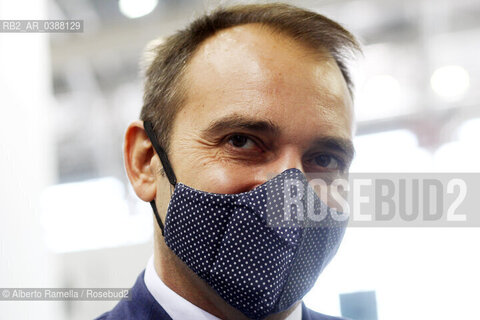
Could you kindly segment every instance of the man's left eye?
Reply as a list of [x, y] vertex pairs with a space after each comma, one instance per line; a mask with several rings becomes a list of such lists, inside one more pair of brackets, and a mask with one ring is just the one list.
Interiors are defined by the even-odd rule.
[[334, 157], [327, 154], [321, 154], [323, 155], [319, 155], [314, 158], [315, 165], [317, 165], [324, 168], [335, 170], [340, 168], [340, 164], [338, 160]]

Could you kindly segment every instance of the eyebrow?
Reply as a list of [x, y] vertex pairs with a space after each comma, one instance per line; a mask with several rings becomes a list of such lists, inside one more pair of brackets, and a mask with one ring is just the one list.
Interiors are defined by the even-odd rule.
[[[202, 135], [207, 136], [213, 136], [229, 130], [242, 130], [240, 129], [271, 134], [272, 136], [279, 135], [280, 131], [279, 127], [269, 119], [260, 119], [238, 114], [233, 114], [222, 117], [211, 122], [207, 128], [202, 130]], [[354, 159], [355, 151], [352, 140], [333, 136], [323, 136], [318, 138], [313, 142], [313, 146], [319, 147], [333, 151], [335, 151], [343, 154], [347, 163], [351, 162]]]
[[227, 130], [242, 130], [240, 129], [257, 132], [268, 133], [272, 135], [278, 134], [280, 131], [277, 125], [274, 124], [271, 120], [267, 119], [260, 119], [237, 114], [232, 114], [212, 121], [208, 127], [202, 131], [202, 135], [214, 135], [223, 132]]

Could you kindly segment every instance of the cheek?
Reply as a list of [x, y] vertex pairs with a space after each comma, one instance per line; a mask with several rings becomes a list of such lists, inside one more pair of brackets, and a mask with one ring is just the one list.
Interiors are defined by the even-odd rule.
[[228, 194], [239, 193], [242, 186], [245, 182], [245, 177], [242, 178], [240, 174], [234, 170], [221, 166], [211, 165], [199, 175], [198, 188], [205, 191], [216, 193], [224, 193]]
[[255, 175], [251, 168], [244, 166], [239, 166], [232, 162], [221, 153], [216, 147], [200, 144], [194, 139], [179, 139], [176, 144], [172, 148], [171, 161], [174, 165], [174, 170], [178, 181], [186, 185], [199, 190], [214, 193], [231, 194], [238, 193], [250, 190], [255, 183], [254, 179]]
[[240, 193], [251, 190], [255, 184], [254, 174], [247, 168], [240, 168], [226, 165], [221, 162], [210, 161], [208, 164], [199, 161], [200, 167], [193, 168], [189, 174], [188, 180], [190, 186], [203, 191], [215, 193], [230, 194]]

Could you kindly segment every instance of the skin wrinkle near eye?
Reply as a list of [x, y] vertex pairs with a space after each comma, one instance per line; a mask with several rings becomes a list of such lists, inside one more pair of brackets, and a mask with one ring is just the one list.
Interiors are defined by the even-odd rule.
[[178, 138], [176, 145], [181, 148], [188, 148], [190, 153], [191, 157], [196, 159], [196, 163], [201, 167], [206, 168], [220, 164], [226, 169], [235, 167], [255, 164], [256, 165], [260, 165], [263, 161], [257, 158], [253, 159], [249, 159], [244, 155], [235, 155], [225, 150], [225, 148], [220, 141], [215, 141], [212, 139], [204, 138], [195, 134], [186, 133]]
[[[213, 146], [218, 143], [218, 138], [214, 135], [222, 135], [237, 128], [232, 128], [232, 126], [243, 127], [250, 127], [260, 131], [275, 132], [279, 135], [279, 130], [275, 124], [268, 120], [258, 120], [256, 123], [254, 119], [249, 119], [236, 114], [215, 120], [207, 128], [202, 131], [202, 135], [209, 137], [207, 139], [216, 139], [216, 142], [208, 142], [208, 146]], [[315, 163], [315, 157], [321, 154], [333, 157], [333, 161], [338, 161], [339, 166], [338, 170], [344, 170], [348, 168], [354, 153], [353, 147], [351, 143], [338, 138], [324, 137], [315, 142], [312, 148], [315, 151], [312, 151], [313, 156], [305, 157], [311, 162]], [[218, 150], [222, 150], [221, 154], [216, 152], [217, 160], [237, 162], [240, 165], [250, 164], [258, 165], [267, 161], [266, 155], [262, 157], [254, 150], [243, 154], [238, 153], [234, 155], [228, 152], [222, 152], [226, 149], [222, 146]], [[258, 146], [258, 142], [251, 137], [249, 139]], [[207, 144], [202, 138], [199, 143]], [[329, 169], [325, 168], [325, 170], [335, 170]], [[241, 134], [247, 136], [249, 134]], [[233, 145], [231, 148], [234, 149]]]

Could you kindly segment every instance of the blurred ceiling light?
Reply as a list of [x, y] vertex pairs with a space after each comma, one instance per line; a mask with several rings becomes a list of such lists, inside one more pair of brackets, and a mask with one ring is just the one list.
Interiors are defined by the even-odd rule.
[[463, 67], [455, 65], [449, 65], [438, 68], [434, 71], [432, 75], [430, 80], [431, 86], [435, 93], [441, 97], [448, 100], [455, 100], [460, 98], [468, 90], [470, 82], [469, 75], [467, 71]]
[[152, 12], [158, 4], [158, 0], [119, 0], [119, 8], [122, 14], [129, 18], [133, 19], [134, 18], [138, 18], [146, 15]]

